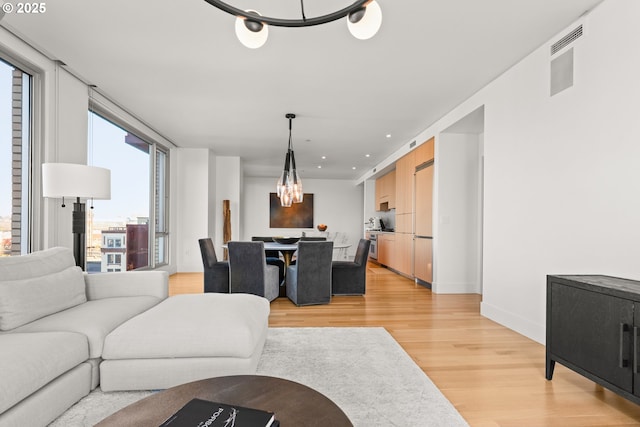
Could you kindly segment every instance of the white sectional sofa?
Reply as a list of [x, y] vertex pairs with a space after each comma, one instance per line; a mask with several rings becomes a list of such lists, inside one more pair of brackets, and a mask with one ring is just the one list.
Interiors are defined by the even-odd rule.
[[[254, 373], [265, 342], [270, 304], [266, 299], [251, 295], [224, 294], [186, 295], [168, 298], [168, 273], [159, 271], [85, 274], [76, 265], [71, 251], [66, 248], [53, 248], [24, 256], [0, 258], [0, 427], [19, 426], [45, 426], [101, 383], [101, 371], [109, 390], [165, 388], [188, 381], [211, 376]], [[101, 368], [106, 341], [111, 365]], [[212, 344], [220, 330], [225, 331], [224, 340], [216, 345]], [[150, 353], [148, 344], [156, 345]], [[171, 344], [181, 340], [181, 346]]]

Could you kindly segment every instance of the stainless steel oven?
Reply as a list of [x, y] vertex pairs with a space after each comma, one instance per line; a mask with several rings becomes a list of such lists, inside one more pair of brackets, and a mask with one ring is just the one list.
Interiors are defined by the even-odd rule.
[[372, 259], [377, 260], [377, 233], [373, 232], [368, 232], [367, 237], [370, 241], [369, 257]]

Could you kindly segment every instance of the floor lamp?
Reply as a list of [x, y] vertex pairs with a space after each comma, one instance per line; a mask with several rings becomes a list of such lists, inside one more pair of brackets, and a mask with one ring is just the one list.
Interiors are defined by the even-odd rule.
[[111, 199], [111, 173], [109, 169], [78, 164], [60, 163], [46, 163], [42, 165], [43, 197], [48, 198], [62, 198], [62, 207], [65, 207], [65, 198], [75, 199], [73, 210], [72, 230], [73, 234], [73, 248], [76, 265], [85, 270], [85, 261], [86, 241], [85, 237], [86, 227], [86, 213], [84, 199]]

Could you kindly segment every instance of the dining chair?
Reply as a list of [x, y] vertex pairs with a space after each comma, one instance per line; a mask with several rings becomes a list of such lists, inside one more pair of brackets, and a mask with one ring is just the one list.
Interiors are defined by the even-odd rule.
[[230, 281], [230, 293], [247, 293], [262, 296], [272, 301], [279, 296], [280, 284], [278, 267], [266, 264], [266, 259], [264, 246], [264, 242], [260, 241], [228, 241]]
[[217, 259], [213, 242], [211, 238], [203, 238], [198, 240], [200, 248], [204, 269], [204, 292], [229, 293], [229, 264], [225, 261], [218, 261]]
[[[265, 252], [266, 260], [267, 264], [277, 266], [279, 270], [279, 275], [280, 283], [282, 283], [284, 279], [285, 269], [285, 263], [280, 257], [279, 251], [275, 250], [267, 250]], [[254, 236], [250, 239], [253, 241], [274, 242], [273, 237], [266, 237]]]
[[366, 287], [366, 273], [367, 261], [370, 244], [369, 239], [360, 239], [354, 259], [354, 261], [332, 261], [332, 295], [364, 295]]
[[327, 241], [302, 241], [298, 242], [297, 260], [296, 264], [288, 267], [286, 277], [286, 290], [287, 296], [295, 305], [328, 304], [331, 299], [331, 285], [333, 242]]

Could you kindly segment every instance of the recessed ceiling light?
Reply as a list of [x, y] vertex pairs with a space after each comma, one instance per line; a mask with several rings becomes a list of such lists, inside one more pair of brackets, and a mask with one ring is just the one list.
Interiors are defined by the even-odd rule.
[[366, 158], [370, 157], [370, 154], [365, 154], [365, 157], [368, 157]]
[[387, 134], [386, 136], [387, 138], [391, 138], [391, 134]]
[[351, 168], [354, 170], [356, 170], [356, 167], [354, 166]]
[[317, 168], [320, 169], [323, 167], [320, 165], [318, 165]]
[[324, 156], [320, 157], [324, 160], [326, 159], [326, 156]]

